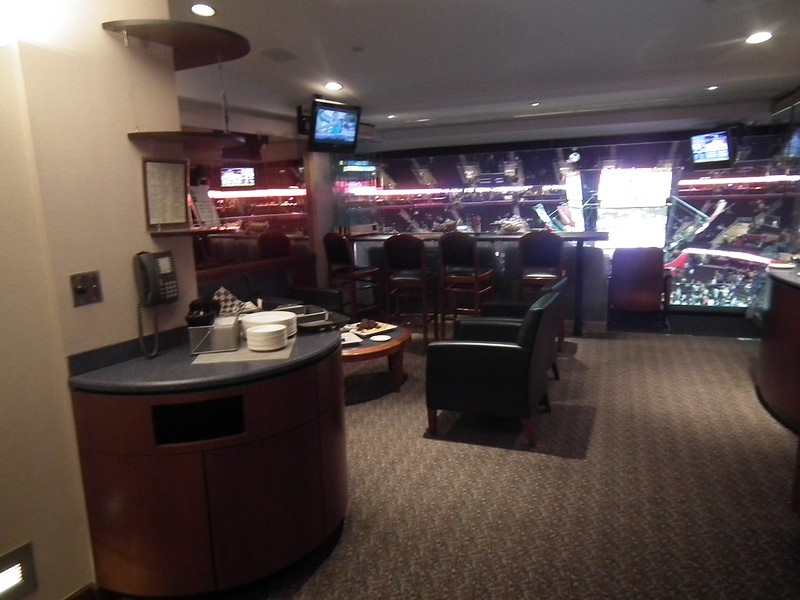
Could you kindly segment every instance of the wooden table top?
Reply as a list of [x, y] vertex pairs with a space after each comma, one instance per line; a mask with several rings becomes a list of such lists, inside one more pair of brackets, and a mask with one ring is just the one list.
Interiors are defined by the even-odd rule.
[[372, 342], [369, 337], [363, 339], [361, 344], [349, 346], [342, 346], [341, 353], [343, 362], [355, 362], [388, 356], [402, 350], [403, 346], [411, 339], [411, 333], [409, 329], [401, 327], [382, 333], [391, 336], [390, 341], [380, 342]]

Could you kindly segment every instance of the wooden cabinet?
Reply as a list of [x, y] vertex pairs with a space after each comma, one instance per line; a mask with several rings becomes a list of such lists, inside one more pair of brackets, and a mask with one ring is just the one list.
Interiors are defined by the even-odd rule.
[[[757, 387], [761, 400], [773, 415], [781, 422], [796, 433], [800, 430], [800, 397], [797, 392], [800, 387], [800, 372], [797, 367], [800, 362], [800, 347], [797, 342], [800, 337], [800, 276], [795, 275], [794, 270], [790, 273], [770, 273], [771, 292], [768, 304], [764, 311], [759, 356], [755, 374]], [[799, 442], [793, 488], [792, 509], [800, 517], [800, 444]]]
[[178, 596], [222, 591], [261, 579], [297, 561], [335, 535], [347, 508], [347, 484], [343, 389], [341, 359], [337, 352], [312, 365], [247, 384], [196, 392], [144, 395], [121, 395], [73, 390], [72, 394], [98, 585], [104, 589], [135, 596]]

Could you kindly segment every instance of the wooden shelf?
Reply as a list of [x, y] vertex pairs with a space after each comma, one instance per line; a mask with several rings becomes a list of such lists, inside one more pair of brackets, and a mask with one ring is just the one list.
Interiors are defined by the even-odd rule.
[[137, 20], [121, 20], [105, 22], [102, 26], [107, 30], [125, 34], [144, 40], [173, 47], [175, 71], [177, 71], [234, 60], [246, 56], [250, 51], [250, 43], [246, 38], [237, 33], [217, 27], [197, 23], [166, 20], [141, 19]]

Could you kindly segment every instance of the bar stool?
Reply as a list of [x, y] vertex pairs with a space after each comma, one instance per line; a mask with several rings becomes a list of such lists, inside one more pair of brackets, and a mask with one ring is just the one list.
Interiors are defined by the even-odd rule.
[[[493, 268], [480, 265], [477, 242], [474, 236], [463, 232], [447, 232], [440, 237], [439, 245], [443, 294], [443, 307], [441, 317], [442, 338], [444, 337], [445, 323], [451, 313], [454, 325], [459, 314], [479, 314], [483, 298], [494, 296], [494, 272]], [[468, 306], [462, 306], [462, 298], [466, 298]]]
[[548, 230], [543, 229], [529, 232], [521, 237], [518, 243], [520, 262], [519, 298], [525, 301], [526, 291], [532, 290], [538, 293], [543, 288], [559, 281], [565, 275], [563, 253], [564, 240], [559, 236]]
[[[376, 266], [356, 266], [352, 242], [345, 236], [336, 232], [329, 232], [322, 238], [328, 264], [329, 286], [342, 290], [343, 296], [343, 308], [348, 315], [355, 319], [359, 318], [363, 315], [374, 313], [380, 311], [380, 302], [381, 268]], [[359, 304], [359, 296], [363, 297], [368, 294], [372, 294], [371, 302]]]
[[[421, 239], [409, 234], [396, 234], [385, 240], [383, 245], [387, 272], [387, 308], [388, 318], [391, 322], [402, 316], [417, 316], [422, 318], [423, 342], [427, 347], [428, 341], [428, 323], [432, 321], [435, 339], [439, 340], [438, 323], [437, 280], [436, 273], [427, 269], [424, 243]], [[416, 310], [409, 310], [408, 307], [413, 303]]]

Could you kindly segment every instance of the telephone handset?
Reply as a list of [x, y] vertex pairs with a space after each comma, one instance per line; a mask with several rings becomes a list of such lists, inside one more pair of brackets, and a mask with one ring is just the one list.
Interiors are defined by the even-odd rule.
[[153, 306], [175, 302], [178, 298], [178, 286], [174, 261], [171, 251], [161, 252], [141, 252], [135, 255], [133, 259], [136, 284], [140, 300], [137, 311], [139, 340], [140, 347], [144, 355], [148, 358], [154, 358], [159, 352], [159, 340], [158, 315], [154, 313], [153, 320], [154, 324], [153, 347], [151, 351], [146, 350], [143, 327], [143, 306]]
[[178, 298], [178, 286], [174, 261], [171, 251], [161, 252], [140, 252], [134, 256], [134, 272], [141, 303], [144, 306], [154, 306], [159, 304], [174, 303]]

